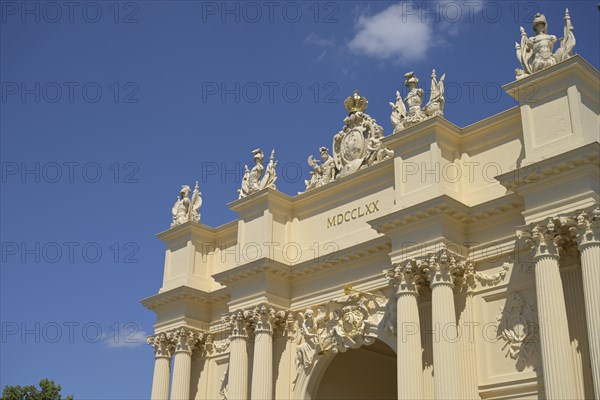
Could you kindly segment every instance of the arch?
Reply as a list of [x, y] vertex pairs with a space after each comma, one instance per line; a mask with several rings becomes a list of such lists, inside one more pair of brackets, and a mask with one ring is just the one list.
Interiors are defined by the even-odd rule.
[[[298, 373], [295, 384], [293, 394], [293, 398], [297, 400], [312, 400], [316, 399], [316, 395], [324, 375], [336, 356], [336, 353], [331, 351], [316, 357], [311, 368], [307, 369], [301, 369]], [[396, 336], [385, 334], [381, 334], [381, 330], [378, 330], [376, 334], [372, 336], [374, 344], [378, 342], [387, 346], [397, 357], [396, 340]], [[349, 351], [354, 351], [350, 349]]]

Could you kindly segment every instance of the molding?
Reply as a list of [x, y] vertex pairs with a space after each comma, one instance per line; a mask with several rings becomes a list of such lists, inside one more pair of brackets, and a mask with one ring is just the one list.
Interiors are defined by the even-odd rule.
[[292, 277], [290, 270], [291, 267], [283, 263], [264, 257], [260, 259], [216, 274], [212, 276], [215, 281], [223, 285], [228, 285], [233, 282], [245, 279], [249, 277], [261, 274], [268, 273], [287, 278]]
[[493, 215], [500, 215], [511, 210], [523, 208], [523, 204], [522, 200], [510, 192], [508, 195], [471, 207], [447, 195], [442, 195], [409, 207], [394, 211], [384, 216], [368, 221], [369, 224], [379, 233], [388, 233], [404, 225], [413, 224], [432, 217], [438, 217], [445, 216], [458, 223], [465, 224], [471, 223], [488, 218]]
[[[507, 93], [517, 100], [522, 101], [520, 89], [542, 84], [547, 85], [553, 81], [564, 79], [564, 73], [578, 72], [579, 76], [584, 78], [586, 84], [591, 87], [595, 86], [598, 87], [600, 82], [600, 72], [579, 55], [574, 55], [568, 59], [523, 78], [504, 85], [503, 88]], [[526, 95], [531, 94], [527, 91]]]
[[525, 192], [541, 185], [548, 181], [552, 181], [560, 178], [567, 173], [579, 169], [574, 173], [579, 173], [583, 166], [597, 167], [591, 171], [597, 177], [600, 173], [600, 142], [594, 142], [543, 160], [539, 161], [509, 172], [496, 176], [495, 179], [499, 181], [507, 189], [521, 194]]
[[142, 305], [151, 310], [155, 310], [166, 305], [184, 300], [190, 300], [196, 303], [209, 305], [220, 302], [226, 302], [229, 298], [226, 288], [219, 289], [213, 292], [209, 293], [187, 286], [181, 286], [144, 299], [140, 301]]

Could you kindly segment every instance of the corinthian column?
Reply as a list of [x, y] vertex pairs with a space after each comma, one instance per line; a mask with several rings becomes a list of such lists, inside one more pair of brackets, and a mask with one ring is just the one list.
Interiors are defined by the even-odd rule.
[[458, 339], [453, 287], [453, 275], [458, 269], [455, 259], [444, 250], [441, 253], [439, 258], [432, 256], [429, 261], [424, 263], [424, 270], [428, 273], [432, 294], [432, 321], [434, 333], [433, 343], [434, 389], [435, 399], [457, 399], [462, 397], [459, 385], [459, 376]]
[[422, 279], [417, 270], [415, 261], [410, 261], [403, 265], [391, 270], [384, 271], [384, 276], [388, 279], [390, 284], [396, 288], [396, 325], [397, 347], [397, 399], [402, 400], [419, 399], [423, 397], [422, 370], [422, 353], [419, 312], [417, 302], [419, 284]]
[[194, 350], [200, 341], [200, 334], [189, 329], [183, 327], [176, 330], [172, 335], [175, 345], [175, 356], [173, 378], [173, 384], [171, 394], [171, 400], [188, 400], [190, 396], [191, 370], [191, 357]]
[[253, 313], [254, 331], [254, 346], [251, 393], [251, 400], [269, 400], [273, 398], [273, 326], [276, 321], [276, 315], [274, 310], [263, 304], [254, 309]]
[[168, 400], [169, 396], [170, 377], [172, 350], [173, 352], [173, 344], [164, 332], [148, 338], [146, 342], [154, 347], [155, 357], [155, 362], [153, 379], [151, 397], [152, 400]]
[[547, 398], [560, 400], [576, 398], [577, 394], [573, 361], [571, 353], [567, 316], [563, 288], [559, 270], [559, 261], [558, 246], [562, 237], [555, 230], [554, 222], [550, 220], [546, 226], [535, 225], [531, 231], [531, 241], [534, 247], [536, 293], [542, 358], [544, 386]]
[[592, 373], [593, 383], [596, 397], [600, 397], [600, 336], [599, 332], [600, 326], [600, 214], [600, 208], [596, 207], [590, 215], [586, 213], [581, 213], [577, 218], [577, 225], [575, 231], [581, 255], [581, 262], [585, 307]]
[[230, 338], [229, 373], [228, 382], [228, 394], [227, 398], [233, 400], [246, 400], [248, 396], [248, 353], [247, 349], [248, 333], [250, 326], [250, 322], [251, 312], [240, 310], [234, 313], [229, 317], [230, 329], [231, 327]]

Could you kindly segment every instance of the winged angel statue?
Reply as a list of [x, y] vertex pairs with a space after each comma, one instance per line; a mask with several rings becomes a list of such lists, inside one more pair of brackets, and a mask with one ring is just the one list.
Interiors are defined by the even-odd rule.
[[556, 36], [547, 34], [547, 24], [545, 15], [538, 13], [534, 16], [533, 25], [533, 29], [536, 35], [530, 38], [528, 38], [524, 28], [520, 26], [521, 38], [521, 42], [515, 44], [516, 55], [523, 69], [515, 69], [516, 79], [521, 79], [529, 75], [554, 65], [571, 57], [573, 49], [576, 43], [568, 9], [566, 9], [564, 19], [564, 37], [560, 39], [560, 46], [554, 54], [553, 52], [554, 46], [557, 40]]
[[189, 198], [190, 188], [188, 185], [183, 185], [181, 189], [180, 194], [172, 208], [172, 220], [171, 227], [177, 226], [189, 221], [200, 222], [200, 215], [199, 210], [202, 204], [201, 194], [199, 191], [198, 183], [197, 181], [191, 198]]
[[[394, 133], [414, 125], [427, 119], [436, 116], [443, 116], [444, 110], [444, 86], [445, 74], [438, 80], [434, 69], [431, 76], [431, 89], [429, 101], [423, 109], [421, 107], [424, 97], [424, 90], [418, 87], [419, 80], [413, 72], [409, 72], [404, 75], [405, 79], [405, 85], [409, 90], [403, 102], [400, 92], [396, 91], [396, 103], [389, 103], [393, 110], [390, 118], [394, 129]], [[408, 107], [405, 106], [404, 101]]]

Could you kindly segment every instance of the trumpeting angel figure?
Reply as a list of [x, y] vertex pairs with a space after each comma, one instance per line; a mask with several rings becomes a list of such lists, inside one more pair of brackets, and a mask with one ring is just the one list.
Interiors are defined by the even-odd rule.
[[555, 43], [557, 42], [556, 36], [548, 34], [546, 18], [543, 14], [537, 13], [534, 17], [532, 26], [536, 35], [529, 38], [523, 27], [520, 27], [521, 37], [520, 43], [515, 43], [516, 55], [523, 69], [515, 69], [516, 78], [520, 79], [534, 73], [554, 65], [571, 57], [576, 42], [568, 9], [566, 9], [564, 20], [564, 37], [560, 39], [560, 43], [559, 47], [555, 53], [553, 53]]
[[172, 208], [172, 220], [171, 227], [177, 226], [189, 221], [200, 222], [200, 215], [199, 210], [202, 204], [202, 200], [197, 181], [190, 200], [190, 187], [187, 185], [183, 185], [180, 194]]

